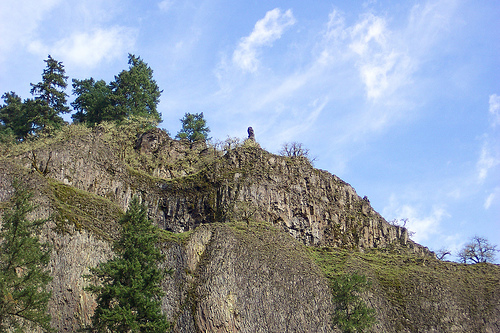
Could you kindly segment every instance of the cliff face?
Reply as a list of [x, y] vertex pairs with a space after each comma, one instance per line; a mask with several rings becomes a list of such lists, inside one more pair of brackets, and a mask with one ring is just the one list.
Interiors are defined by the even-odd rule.
[[[166, 250], [169, 265], [175, 268], [175, 274], [169, 282], [173, 292], [169, 294], [172, 299], [178, 298], [177, 308], [171, 308], [172, 317], [178, 316], [176, 322], [176, 332], [329, 332], [331, 303], [326, 279], [303, 250], [302, 246], [287, 235], [268, 226], [262, 225], [249, 228], [244, 225], [211, 224], [198, 227], [184, 247], [173, 246]], [[178, 281], [183, 281], [181, 290], [178, 289]]]
[[[223, 155], [203, 145], [195, 145], [170, 139], [163, 131], [153, 130], [139, 136], [134, 147], [133, 142], [115, 144], [98, 128], [94, 131], [70, 137], [63, 141], [24, 152], [12, 158], [26, 170], [34, 170], [34, 163], [39, 171], [48, 169], [47, 177], [77, 189], [109, 199], [122, 209], [126, 208], [132, 196], [136, 194], [140, 195], [150, 208], [150, 217], [163, 229], [175, 232], [183, 232], [191, 230], [201, 224], [239, 219], [250, 219], [267, 222], [279, 227], [307, 245], [340, 247], [353, 249], [382, 248], [389, 246], [401, 246], [421, 254], [429, 253], [426, 249], [409, 240], [406, 229], [389, 225], [370, 205], [367, 199], [361, 199], [351, 186], [330, 173], [313, 168], [305, 158], [287, 158], [271, 154], [254, 145], [232, 149]], [[124, 144], [133, 146], [128, 156], [124, 156]]]
[[373, 289], [364, 297], [377, 311], [376, 332], [500, 332], [500, 269], [493, 265], [468, 266], [437, 261], [427, 249], [410, 240], [406, 229], [389, 225], [370, 205], [368, 200], [360, 198], [351, 186], [328, 172], [314, 169], [306, 159], [275, 156], [251, 143], [221, 152], [203, 145], [172, 140], [162, 131], [156, 130], [120, 137], [114, 129], [101, 126], [93, 130], [70, 126], [57, 137], [33, 144], [7, 148], [0, 160], [0, 202], [6, 202], [12, 194], [11, 182], [15, 178], [23, 179], [34, 192], [38, 204], [37, 217], [53, 216], [42, 236], [54, 245], [50, 269], [54, 278], [50, 285], [52, 296], [50, 307], [54, 327], [61, 332], [72, 332], [89, 322], [95, 302], [83, 289], [86, 283], [82, 277], [90, 267], [113, 256], [109, 244], [119, 233], [117, 221], [133, 195], [139, 195], [148, 207], [149, 217], [163, 230], [161, 245], [166, 256], [165, 268], [173, 272], [164, 282], [163, 310], [174, 324], [177, 332], [330, 332], [333, 306], [327, 276], [345, 271], [357, 271], [367, 275], [373, 283]]

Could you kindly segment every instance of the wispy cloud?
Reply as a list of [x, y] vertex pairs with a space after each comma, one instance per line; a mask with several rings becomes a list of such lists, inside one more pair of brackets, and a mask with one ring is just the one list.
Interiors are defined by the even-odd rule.
[[27, 0], [23, 1], [11, 0], [2, 0], [0, 4], [0, 62], [12, 50], [21, 45], [23, 46], [30, 42], [33, 32], [35, 31], [46, 14], [59, 4], [62, 0]]
[[[2, 57], [15, 50], [21, 50], [45, 57], [50, 54], [67, 64], [85, 67], [93, 67], [102, 61], [109, 61], [129, 50], [135, 43], [136, 30], [127, 27], [108, 24], [118, 12], [115, 1], [104, 2], [95, 0], [69, 1], [65, 2], [60, 0], [43, 0], [37, 1], [29, 0], [17, 1], [8, 0], [0, 2], [0, 62]], [[60, 16], [60, 21], [52, 18]], [[50, 35], [46, 32], [50, 30]]]
[[490, 170], [500, 165], [500, 158], [492, 148], [489, 141], [487, 136], [481, 148], [480, 153], [479, 159], [476, 166], [477, 168], [477, 176], [480, 183], [484, 182], [488, 176]]
[[453, 16], [457, 9], [459, 1], [455, 0], [433, 0], [418, 4], [413, 7], [409, 16], [408, 25], [405, 33], [409, 43], [411, 43], [412, 52], [418, 53], [420, 57], [424, 57], [428, 50], [441, 40], [443, 33], [450, 31], [453, 27]]
[[[491, 126], [487, 132], [482, 137], [483, 142], [479, 154], [479, 158], [476, 165], [478, 183], [482, 186], [497, 182], [500, 169], [500, 138], [498, 135], [498, 129], [497, 125], [500, 125], [500, 97], [496, 94], [489, 95], [489, 107], [488, 111], [491, 119]], [[484, 208], [487, 210], [498, 200], [500, 192], [500, 187], [489, 188], [490, 195], [489, 193], [484, 202]], [[487, 178], [490, 181], [486, 182]]]
[[284, 126], [277, 134], [276, 141], [281, 143], [292, 140], [296, 137], [301, 135], [305, 132], [307, 132], [316, 121], [319, 116], [324, 109], [328, 102], [328, 100], [320, 100], [316, 99], [307, 105], [307, 110], [304, 110], [304, 112], [298, 112], [298, 117], [302, 119], [300, 122], [291, 126]]
[[345, 20], [336, 10], [329, 15], [329, 21], [323, 34], [322, 47], [318, 61], [326, 66], [343, 62], [349, 66], [354, 66], [357, 70], [359, 77], [365, 88], [366, 96], [369, 100], [377, 100], [382, 97], [386, 97], [399, 88], [411, 82], [411, 75], [414, 70], [413, 61], [408, 51], [408, 47], [402, 43], [400, 36], [389, 29], [385, 18], [371, 14], [366, 14], [352, 26], [345, 26]]
[[500, 125], [500, 98], [497, 94], [493, 94], [489, 96], [489, 112], [492, 118], [492, 126], [495, 127], [496, 125]]
[[484, 203], [484, 207], [485, 209], [489, 209], [490, 208], [492, 204], [495, 200], [497, 196], [498, 192], [500, 192], [500, 188], [495, 188], [495, 190], [494, 192], [489, 194], [486, 199]]
[[243, 70], [249, 72], [255, 72], [258, 68], [259, 64], [258, 55], [262, 47], [272, 45], [273, 42], [281, 37], [285, 29], [295, 23], [295, 19], [290, 9], [283, 13], [278, 7], [266, 13], [265, 17], [256, 23], [252, 32], [249, 36], [243, 38], [236, 49], [233, 54], [233, 63], [240, 67]]
[[369, 14], [359, 23], [349, 29], [349, 37], [351, 41], [348, 48], [357, 56], [356, 59], [358, 70], [366, 89], [366, 94], [369, 99], [376, 99], [386, 92], [390, 87], [395, 88], [402, 83], [396, 81], [391, 75], [396, 72], [397, 66], [405, 57], [396, 49], [396, 45], [389, 41], [392, 33], [387, 29], [385, 19]]
[[[433, 49], [446, 34], [447, 24], [438, 24], [439, 16], [448, 22], [453, 13], [453, 6], [445, 7], [446, 0], [430, 2], [433, 5], [415, 6], [399, 26], [391, 26], [393, 19], [371, 13], [362, 14], [353, 24], [346, 24], [345, 15], [336, 10], [331, 11], [321, 30], [308, 30], [308, 40], [302, 39], [304, 35], [291, 31], [287, 36], [287, 53], [291, 49], [296, 50], [294, 54], [280, 54], [287, 61], [286, 68], [269, 71], [259, 71], [259, 75], [243, 76], [245, 72], [257, 72], [261, 65], [263, 47], [271, 45], [282, 36], [285, 30], [293, 24], [299, 25], [296, 31], [305, 31], [309, 28], [302, 22], [296, 21], [290, 10], [284, 12], [278, 9], [267, 12], [264, 18], [257, 22], [251, 34], [242, 38], [236, 49], [230, 54], [223, 53], [215, 71], [219, 84], [218, 97], [231, 98], [231, 111], [252, 114], [266, 112], [268, 121], [265, 128], [272, 131], [272, 138], [276, 137], [276, 131], [283, 131], [283, 138], [291, 133], [281, 126], [285, 122], [290, 129], [303, 124], [309, 113], [308, 104], [315, 100], [328, 101], [320, 115], [323, 121], [331, 121], [335, 132], [327, 138], [335, 150], [342, 150], [358, 140], [367, 140], [371, 135], [381, 133], [403, 120], [407, 120], [415, 105], [423, 103], [422, 99], [415, 100], [416, 91], [422, 93], [428, 85], [418, 81], [418, 73], [421, 64], [432, 59]], [[309, 128], [322, 125], [313, 123]]]
[[399, 219], [403, 218], [408, 219], [407, 228], [411, 231], [415, 233], [412, 237], [413, 240], [419, 243], [426, 241], [431, 237], [441, 233], [440, 226], [443, 219], [450, 216], [446, 209], [438, 206], [432, 207], [428, 213], [422, 213], [422, 209], [412, 204], [401, 204], [394, 194], [391, 197], [389, 206], [384, 209], [384, 215], [393, 217]]
[[68, 37], [58, 41], [52, 45], [46, 45], [41, 41], [34, 41], [29, 46], [29, 50], [34, 53], [43, 55], [47, 54], [51, 54], [58, 58], [64, 59], [65, 64], [66, 63], [84, 67], [93, 67], [97, 65], [102, 61], [109, 61], [120, 56], [134, 45], [136, 32], [132, 29], [121, 27], [113, 27], [106, 29], [97, 29], [90, 33], [86, 32], [81, 32], [75, 33]]
[[161, 11], [166, 12], [171, 8], [174, 3], [174, 0], [164, 0], [158, 3], [158, 7]]

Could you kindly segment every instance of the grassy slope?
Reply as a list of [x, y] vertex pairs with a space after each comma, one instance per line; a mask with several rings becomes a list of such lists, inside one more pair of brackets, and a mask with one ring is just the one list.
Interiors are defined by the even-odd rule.
[[468, 265], [439, 261], [434, 259], [376, 251], [368, 253], [352, 252], [327, 248], [308, 248], [309, 254], [321, 268], [328, 278], [346, 272], [356, 272], [366, 275], [373, 285], [370, 295], [365, 296], [367, 302], [375, 305], [380, 320], [393, 323], [391, 330], [398, 331], [423, 331], [435, 329], [448, 332], [459, 327], [466, 327], [473, 331], [481, 331], [484, 323], [496, 321], [498, 302], [500, 298], [500, 266], [489, 264]]

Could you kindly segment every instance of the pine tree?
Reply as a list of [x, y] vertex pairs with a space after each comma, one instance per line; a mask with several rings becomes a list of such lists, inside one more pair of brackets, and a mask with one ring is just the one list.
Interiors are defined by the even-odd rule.
[[333, 300], [335, 305], [333, 320], [334, 326], [338, 327], [343, 333], [349, 333], [364, 332], [369, 329], [375, 322], [375, 311], [367, 306], [360, 296], [361, 293], [368, 289], [370, 285], [365, 276], [354, 273], [355, 274], [346, 274], [335, 277], [332, 281]]
[[158, 240], [158, 230], [147, 218], [146, 208], [134, 197], [125, 215], [120, 221], [122, 231], [120, 239], [115, 242], [113, 249], [116, 257], [91, 269], [91, 275], [86, 277], [97, 279], [103, 284], [92, 284], [86, 289], [97, 296], [97, 307], [92, 318], [92, 326], [90, 330], [96, 332], [165, 332], [169, 330], [170, 324], [161, 312], [161, 297], [164, 293], [160, 285], [164, 272], [157, 266], [163, 258], [160, 252], [155, 246]]
[[13, 92], [9, 92], [2, 95], [5, 104], [0, 107], [0, 122], [2, 125], [2, 131], [6, 137], [11, 136], [15, 137], [17, 140], [21, 140], [27, 136], [31, 132], [33, 124], [26, 118], [26, 107], [19, 96]]
[[157, 105], [162, 92], [153, 78], [153, 70], [139, 57], [129, 54], [129, 70], [125, 70], [115, 77], [115, 81], [110, 83], [113, 92], [112, 99], [112, 103], [117, 109], [116, 114], [120, 119], [136, 116], [149, 118], [153, 118], [158, 124], [161, 120], [161, 115], [157, 110]]
[[120, 117], [116, 114], [116, 109], [112, 105], [112, 91], [110, 86], [103, 80], [96, 81], [92, 78], [88, 79], [82, 80], [73, 79], [73, 92], [77, 97], [71, 104], [77, 112], [71, 116], [75, 122], [84, 122], [91, 126], [101, 123], [103, 121], [111, 121], [116, 120]]
[[43, 60], [47, 65], [42, 75], [42, 82], [35, 84], [31, 84], [32, 88], [31, 93], [36, 96], [34, 100], [41, 100], [43, 101], [58, 114], [61, 113], [67, 113], [70, 111], [66, 103], [67, 94], [64, 91], [67, 85], [68, 76], [65, 76], [65, 70], [62, 62], [58, 62], [49, 55], [47, 60]]
[[4, 212], [0, 232], [0, 332], [23, 332], [29, 328], [39, 327], [46, 331], [52, 331], [50, 324], [51, 317], [47, 312], [47, 304], [51, 294], [45, 290], [47, 285], [51, 280], [46, 267], [50, 259], [51, 248], [45, 243], [41, 243], [36, 234], [47, 220], [28, 221], [26, 217], [33, 210], [33, 206], [30, 202], [32, 195], [21, 186], [19, 182], [14, 182], [15, 193], [12, 199], [12, 207]]
[[44, 60], [47, 65], [42, 75], [42, 81], [36, 84], [31, 84], [32, 87], [31, 92], [35, 97], [35, 104], [33, 104], [38, 115], [35, 120], [35, 124], [42, 130], [49, 131], [62, 125], [64, 120], [58, 115], [70, 112], [66, 99], [68, 95], [64, 91], [67, 85], [68, 76], [65, 76], [65, 71], [62, 62], [58, 62], [49, 55], [47, 60]]
[[180, 119], [182, 124], [182, 128], [176, 136], [176, 138], [183, 139], [187, 139], [192, 142], [203, 140], [203, 141], [208, 139], [208, 134], [210, 131], [209, 127], [206, 126], [206, 120], [204, 119], [203, 112], [199, 113], [194, 113], [196, 114], [186, 113], [184, 118]]

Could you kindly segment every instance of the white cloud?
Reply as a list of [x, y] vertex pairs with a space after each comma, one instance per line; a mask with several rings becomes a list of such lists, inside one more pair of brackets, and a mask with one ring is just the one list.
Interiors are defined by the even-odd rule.
[[445, 236], [439, 241], [440, 245], [436, 248], [431, 250], [436, 250], [444, 248], [451, 252], [452, 256], [458, 252], [463, 246], [464, 245], [463, 236], [458, 233], [457, 233]]
[[489, 112], [492, 116], [493, 117], [492, 126], [500, 125], [500, 98], [497, 94], [493, 94], [489, 96]]
[[307, 132], [316, 121], [319, 116], [327, 104], [329, 100], [318, 101], [320, 100], [314, 100], [309, 104], [306, 112], [300, 112], [297, 118], [301, 118], [296, 123], [296, 125], [289, 127], [287, 126], [285, 130], [277, 133], [279, 135], [275, 139], [276, 142], [284, 142], [294, 140], [305, 132]]
[[373, 49], [372, 43], [376, 47], [384, 47], [387, 43], [387, 39], [389, 32], [387, 29], [385, 20], [380, 17], [368, 14], [365, 19], [350, 29], [350, 33], [352, 41], [349, 46], [356, 54], [363, 56]]
[[174, 0], [164, 0], [158, 3], [159, 10], [166, 12], [171, 8], [174, 3]]
[[420, 56], [425, 57], [429, 50], [440, 41], [444, 33], [454, 28], [453, 16], [460, 2], [456, 0], [432, 0], [422, 4], [413, 5], [409, 18], [408, 29], [407, 27], [406, 36], [411, 44], [412, 52], [418, 53]]
[[50, 46], [45, 45], [39, 41], [32, 42], [29, 46], [30, 51], [37, 54], [51, 54], [56, 57], [63, 59], [65, 63], [72, 64], [83, 67], [93, 67], [97, 65], [102, 61], [108, 61], [118, 57], [132, 48], [135, 42], [136, 34], [134, 30], [122, 27], [112, 27], [108, 29], [97, 29], [90, 33], [86, 32], [81, 32], [75, 33], [70, 36], [59, 41]]
[[409, 230], [415, 233], [411, 238], [418, 243], [428, 240], [431, 236], [440, 234], [440, 224], [443, 218], [450, 216], [444, 208], [440, 207], [433, 207], [429, 215], [426, 216], [420, 212], [418, 208], [409, 204], [400, 204], [394, 195], [391, 198], [389, 207], [384, 208], [384, 214], [389, 214], [386, 216], [394, 216], [399, 219], [405, 218], [409, 220], [406, 226]]
[[66, 64], [72, 63], [80, 66], [93, 67], [103, 60], [109, 60], [129, 49], [134, 43], [136, 34], [134, 30], [118, 26], [106, 27], [107, 23], [117, 14], [118, 10], [115, 1], [86, 0], [78, 1], [44, 0], [25, 0], [21, 1], [5, 0], [0, 2], [0, 61], [12, 55], [8, 54], [18, 50], [26, 51], [45, 57], [50, 54], [58, 58]]
[[383, 17], [367, 14], [352, 26], [345, 26], [344, 18], [336, 11], [331, 11], [324, 35], [317, 62], [327, 66], [342, 63], [346, 66], [356, 68], [360, 79], [365, 88], [367, 98], [373, 101], [381, 98], [390, 96], [392, 92], [411, 82], [411, 76], [414, 71], [414, 61], [408, 52], [408, 47], [403, 43], [408, 41], [396, 34], [387, 27], [387, 22]]
[[[456, 1], [452, 0], [429, 1], [424, 5], [417, 5], [412, 8], [406, 27], [399, 29], [391, 29], [386, 18], [372, 14], [365, 14], [353, 26], [345, 26], [344, 17], [334, 10], [330, 15], [323, 41], [324, 47], [320, 54], [321, 61], [325, 63], [341, 60], [353, 61], [358, 71], [359, 76], [365, 88], [366, 96], [369, 100], [382, 102], [386, 103], [400, 97], [394, 93], [404, 87], [413, 84], [413, 77], [420, 64], [425, 61], [433, 54], [432, 49], [449, 30], [451, 19], [456, 8]], [[348, 62], [344, 65], [351, 66]]]
[[0, 5], [0, 61], [9, 54], [8, 53], [21, 45], [26, 45], [46, 14], [59, 4], [62, 0], [26, 0], [22, 1], [14, 0], [1, 0]]
[[[440, 5], [436, 7], [428, 6], [416, 7], [399, 24], [392, 24], [395, 20], [382, 15], [368, 14], [361, 15], [353, 24], [348, 24], [343, 14], [336, 10], [331, 11], [322, 31], [310, 31], [306, 34], [290, 32], [287, 38], [292, 40], [287, 49], [295, 48], [293, 53], [280, 55], [286, 57], [286, 67], [273, 71], [259, 71], [259, 75], [244, 76], [243, 72], [254, 72], [259, 69], [262, 49], [282, 36], [284, 29], [296, 22], [289, 10], [285, 12], [275, 9], [267, 13], [255, 26], [251, 34], [241, 39], [235, 51], [229, 54], [223, 53], [215, 73], [219, 83], [218, 97], [231, 98], [231, 111], [254, 115], [265, 112], [269, 131], [283, 128], [283, 137], [288, 134], [287, 130], [303, 123], [308, 114], [308, 103], [312, 100], [327, 100], [333, 106], [319, 116], [309, 129], [322, 126], [316, 120], [332, 121], [332, 128], [338, 129], [328, 137], [330, 149], [343, 150], [357, 140], [368, 140], [373, 133], [382, 133], [399, 122], [411, 120], [411, 113], [421, 111], [414, 105], [426, 102], [412, 97], [428, 89], [428, 85], [418, 81], [417, 74], [421, 65], [432, 58], [434, 48], [446, 34], [446, 25], [439, 26], [438, 17], [443, 16], [447, 23], [454, 10], [447, 11], [445, 6]], [[419, 28], [425, 30], [425, 42], [420, 42]], [[285, 122], [280, 110], [284, 110], [288, 116]], [[305, 26], [300, 26], [297, 31], [306, 31]], [[432, 35], [428, 25], [436, 28]], [[273, 138], [280, 135], [272, 133]], [[441, 11], [438, 15], [433, 10]]]
[[496, 166], [500, 165], [500, 158], [497, 156], [495, 156], [491, 149], [489, 142], [486, 139], [481, 147], [480, 156], [476, 166], [477, 168], [477, 175], [479, 182], [484, 182], [487, 177], [490, 170]]
[[385, 19], [369, 14], [363, 20], [351, 28], [349, 32], [350, 39], [349, 48], [356, 56], [356, 61], [360, 76], [365, 86], [367, 98], [373, 100], [389, 95], [399, 88], [411, 82], [411, 76], [414, 70], [412, 63], [413, 61], [407, 52], [407, 48], [387, 26]]
[[485, 201], [484, 206], [485, 209], [489, 209], [494, 201], [496, 196], [496, 192], [499, 190], [497, 189], [496, 191], [492, 193], [487, 197]]
[[283, 14], [279, 8], [276, 8], [266, 13], [265, 17], [256, 23], [252, 32], [249, 36], [243, 38], [236, 49], [233, 54], [233, 63], [240, 67], [243, 70], [249, 72], [255, 72], [259, 65], [258, 54], [261, 47], [264, 46], [271, 45], [273, 42], [281, 37], [285, 29], [295, 23], [295, 19], [290, 9]]

